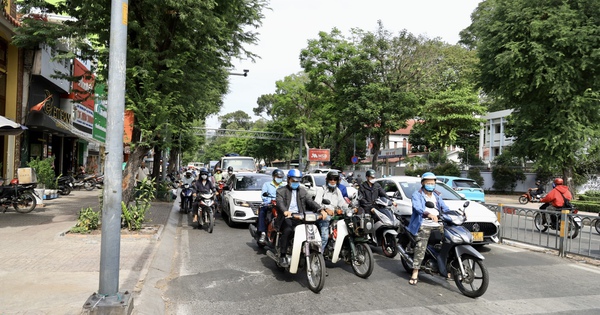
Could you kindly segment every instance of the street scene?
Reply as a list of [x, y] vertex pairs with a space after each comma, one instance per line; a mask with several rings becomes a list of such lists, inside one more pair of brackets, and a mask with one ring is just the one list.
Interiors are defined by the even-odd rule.
[[5, 241], [0, 258], [0, 314], [400, 314], [600, 314], [600, 120], [600, 1], [477, 0], [365, 1], [358, 0], [128, 1], [4, 0], [0, 17], [0, 238]]

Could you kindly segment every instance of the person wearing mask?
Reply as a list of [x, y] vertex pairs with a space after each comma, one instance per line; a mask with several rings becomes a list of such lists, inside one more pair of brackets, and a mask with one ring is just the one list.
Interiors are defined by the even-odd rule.
[[233, 169], [233, 167], [232, 166], [228, 166], [227, 171], [227, 173], [223, 174], [222, 180], [224, 181], [226, 186], [232, 187]]
[[289, 267], [289, 263], [286, 256], [286, 252], [289, 239], [293, 231], [294, 227], [301, 223], [300, 221], [291, 219], [292, 214], [299, 213], [304, 213], [306, 210], [316, 212], [320, 211], [320, 205], [307, 196], [307, 192], [305, 188], [300, 185], [302, 174], [300, 170], [296, 169], [291, 169], [287, 175], [287, 185], [278, 188], [276, 194], [276, 207], [278, 212], [277, 225], [282, 233], [279, 240], [280, 265], [283, 267]]
[[[194, 182], [192, 186], [193, 191], [194, 191], [193, 195], [194, 199], [199, 194], [213, 193], [217, 194], [215, 186], [211, 182], [208, 177], [209, 171], [205, 168], [200, 168], [200, 174], [199, 179]], [[201, 214], [201, 208], [199, 207], [199, 203], [196, 199], [193, 204], [194, 208], [194, 215], [193, 222], [198, 222], [198, 218]]]
[[146, 165], [145, 161], [142, 161], [141, 164], [136, 173], [136, 180], [138, 187], [140, 183], [149, 176], [150, 172]]
[[260, 244], [265, 244], [266, 240], [266, 216], [268, 207], [272, 200], [276, 198], [277, 189], [284, 185], [284, 171], [277, 169], [272, 172], [273, 180], [269, 182], [265, 182], [262, 187], [261, 193], [262, 199], [262, 204], [259, 210], [258, 221], [258, 231], [260, 235], [258, 242]]
[[360, 174], [357, 174], [357, 176], [354, 181], [356, 185], [360, 187], [362, 185], [363, 181], [363, 179], [362, 179]]
[[[436, 183], [436, 175], [430, 172], [425, 172], [421, 178], [421, 188], [413, 193], [411, 198], [412, 206], [412, 215], [408, 226], [408, 230], [413, 236], [416, 242], [414, 249], [413, 264], [413, 269], [409, 284], [414, 285], [418, 284], [418, 275], [420, 267], [425, 255], [426, 249], [431, 232], [436, 229], [441, 229], [438, 223], [438, 216], [440, 212], [447, 212], [449, 209], [438, 192], [435, 191]], [[426, 208], [426, 201], [434, 202], [435, 208]]]
[[[329, 235], [329, 227], [331, 218], [334, 216], [334, 211], [337, 207], [344, 211], [348, 210], [348, 205], [340, 190], [337, 185], [340, 179], [339, 175], [337, 171], [329, 171], [326, 176], [326, 183], [323, 187], [323, 189], [318, 191], [315, 198], [315, 203], [321, 204], [325, 209], [324, 217], [316, 222], [319, 227], [322, 240], [322, 250], [324, 251], [328, 241]], [[330, 201], [330, 205], [322, 205], [322, 201], [324, 198]]]
[[[547, 204], [545, 208], [543, 204], [540, 209], [544, 208], [549, 211], [555, 211], [560, 210], [565, 207], [565, 200], [571, 201], [573, 197], [569, 190], [567, 186], [565, 186], [562, 178], [555, 178], [553, 182], [553, 188], [545, 197], [540, 200], [541, 203]], [[551, 220], [553, 225], [556, 225], [556, 215], [551, 215]], [[547, 226], [546, 215], [542, 215], [542, 224]]]
[[[385, 192], [379, 183], [375, 181], [376, 177], [376, 172], [372, 168], [366, 172], [366, 179], [360, 186], [358, 190], [359, 202], [359, 213], [370, 212], [375, 202], [379, 197], [383, 197], [388, 198]], [[396, 206], [395, 201], [392, 205]]]

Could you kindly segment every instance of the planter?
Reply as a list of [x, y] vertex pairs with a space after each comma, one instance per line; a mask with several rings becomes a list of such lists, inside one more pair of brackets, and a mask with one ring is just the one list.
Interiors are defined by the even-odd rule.
[[34, 197], [35, 195], [37, 205], [43, 205], [43, 201], [45, 198], [44, 189], [36, 189], [38, 188], [34, 189], [35, 192]]

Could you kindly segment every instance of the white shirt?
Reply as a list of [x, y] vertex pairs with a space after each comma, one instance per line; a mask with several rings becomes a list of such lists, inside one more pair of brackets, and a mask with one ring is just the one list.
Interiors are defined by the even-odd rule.
[[149, 174], [149, 169], [146, 167], [142, 168], [141, 165], [138, 169], [136, 176], [137, 177], [137, 181], [140, 182], [147, 178]]
[[297, 190], [292, 190], [291, 200], [290, 205], [288, 211], [290, 211], [292, 213], [298, 213], [299, 211], [297, 201]]

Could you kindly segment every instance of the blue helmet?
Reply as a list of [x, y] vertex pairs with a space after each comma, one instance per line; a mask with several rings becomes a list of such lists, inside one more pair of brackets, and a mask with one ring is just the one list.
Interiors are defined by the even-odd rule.
[[423, 180], [431, 179], [435, 180], [437, 179], [435, 174], [431, 172], [428, 172], [424, 173], [421, 177], [421, 182], [425, 181]]
[[300, 180], [302, 176], [302, 172], [300, 170], [296, 169], [292, 169], [288, 171], [287, 177], [289, 178], [293, 178], [298, 181]]

